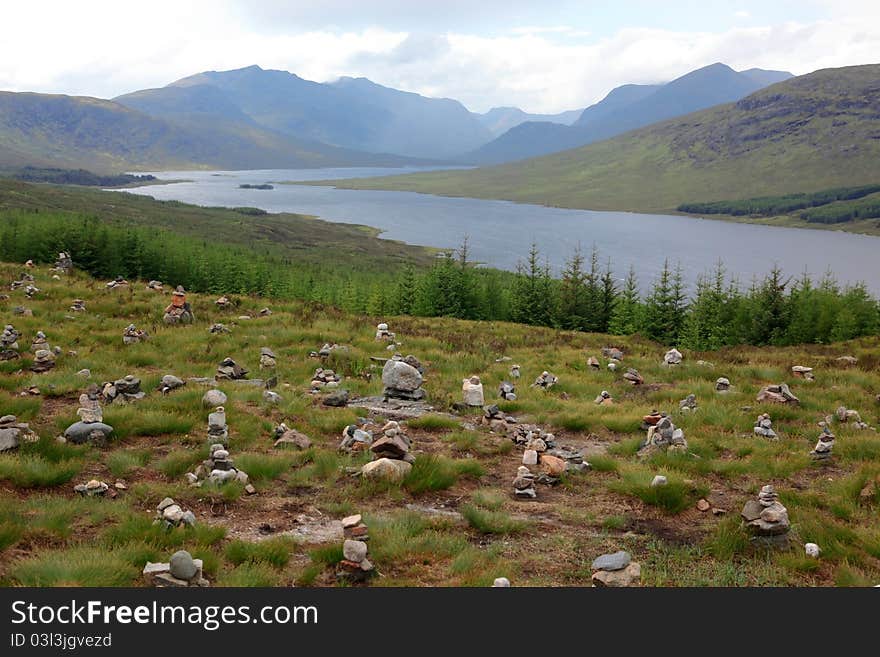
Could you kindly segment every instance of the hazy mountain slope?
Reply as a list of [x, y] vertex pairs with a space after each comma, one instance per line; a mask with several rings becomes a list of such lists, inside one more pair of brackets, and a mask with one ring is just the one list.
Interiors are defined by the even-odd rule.
[[153, 117], [111, 101], [92, 98], [26, 93], [0, 92], [0, 158], [6, 166], [45, 165], [86, 168], [101, 172], [115, 172], [130, 169], [191, 168], [207, 167], [235, 169], [384, 164], [402, 163], [403, 158], [353, 152], [291, 138], [243, 122], [213, 121], [193, 122], [190, 126]]
[[646, 211], [667, 211], [685, 202], [745, 198], [880, 182], [880, 64], [823, 70], [768, 87], [737, 102], [694, 113], [573, 150], [507, 165], [467, 171], [450, 171], [334, 183], [339, 186], [368, 189], [392, 189], [461, 196], [502, 199], [577, 208]]
[[297, 138], [329, 144], [344, 148], [379, 153], [395, 153], [416, 158], [442, 159], [474, 148], [492, 139], [492, 133], [459, 102], [448, 99], [436, 99], [384, 87], [363, 78], [343, 78], [333, 83], [323, 84], [305, 80], [291, 73], [252, 67], [220, 72], [205, 72], [179, 80], [164, 88], [137, 92], [115, 99], [157, 117], [192, 123], [203, 118], [212, 98], [216, 100], [218, 118], [241, 121], [246, 120], [258, 126]]
[[766, 79], [772, 79], [777, 73], [752, 70], [748, 75], [737, 72], [723, 64], [714, 64], [694, 71], [664, 85], [625, 85], [614, 90], [602, 101], [584, 111], [578, 121], [566, 131], [543, 124], [539, 126], [521, 125], [464, 157], [465, 161], [477, 164], [493, 164], [513, 161], [569, 149], [604, 139], [663, 120], [739, 99], [765, 86], [760, 80], [762, 73], [769, 73]]
[[525, 122], [546, 122], [565, 125], [572, 125], [581, 115], [584, 110], [571, 110], [555, 114], [534, 114], [528, 113], [516, 107], [494, 107], [487, 112], [475, 115], [481, 123], [488, 128], [494, 138]]

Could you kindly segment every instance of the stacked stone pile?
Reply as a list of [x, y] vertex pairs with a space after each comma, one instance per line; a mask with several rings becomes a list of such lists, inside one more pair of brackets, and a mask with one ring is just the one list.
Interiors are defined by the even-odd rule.
[[313, 374], [310, 384], [311, 392], [316, 393], [324, 389], [333, 389], [338, 387], [342, 379], [334, 370], [318, 367]]
[[870, 425], [864, 422], [861, 417], [859, 412], [855, 410], [849, 409], [843, 406], [837, 407], [836, 414], [838, 422], [849, 424], [855, 428], [861, 430], [866, 430], [871, 429]]
[[789, 539], [788, 535], [791, 528], [787, 510], [778, 500], [778, 495], [772, 485], [764, 485], [761, 490], [756, 500], [751, 500], [746, 503], [741, 513], [745, 527], [752, 536], [752, 541], [771, 546], [783, 547], [787, 545]]
[[157, 389], [159, 391], [163, 394], [167, 394], [186, 385], [186, 382], [180, 378], [176, 376], [168, 374], [163, 376]]
[[70, 310], [74, 312], [86, 312], [85, 302], [81, 299], [74, 299], [71, 306], [70, 305]]
[[373, 432], [370, 431], [356, 424], [352, 424], [345, 427], [342, 434], [342, 440], [339, 446], [339, 450], [350, 453], [365, 451], [370, 448], [373, 442]]
[[791, 391], [787, 384], [783, 383], [782, 384], [765, 386], [759, 393], [756, 398], [758, 402], [767, 402], [780, 404], [799, 405], [799, 400]]
[[123, 340], [124, 344], [133, 344], [144, 341], [148, 339], [148, 334], [143, 329], [137, 329], [134, 324], [129, 324], [123, 332]]
[[13, 360], [19, 358], [19, 346], [18, 341], [21, 335], [12, 325], [6, 325], [0, 337], [0, 360]]
[[141, 389], [141, 380], [135, 376], [130, 374], [113, 382], [107, 382], [103, 385], [101, 394], [104, 400], [108, 403], [127, 403], [142, 400], [147, 395]]
[[615, 361], [622, 361], [624, 354], [620, 349], [612, 347], [604, 347], [601, 351], [603, 357], [610, 360]]
[[219, 405], [208, 417], [208, 439], [213, 443], [220, 444], [224, 446], [228, 446], [228, 428], [226, 422], [225, 408]]
[[290, 428], [284, 423], [280, 423], [274, 430], [275, 441], [273, 446], [276, 448], [294, 448], [298, 450], [303, 450], [308, 449], [311, 445], [311, 440], [304, 434]]
[[793, 376], [797, 378], [803, 379], [809, 381], [814, 381], [815, 377], [813, 373], [813, 368], [799, 365], [796, 365], [791, 368]]
[[208, 587], [210, 583], [203, 575], [203, 561], [199, 559], [194, 559], [189, 552], [182, 550], [173, 554], [168, 563], [157, 563], [147, 562], [142, 573], [147, 583], [152, 586], [162, 588]]
[[600, 370], [600, 361], [596, 357], [592, 356], [588, 358], [587, 363], [588, 367], [594, 370]]
[[730, 391], [731, 387], [731, 383], [729, 379], [725, 377], [720, 377], [716, 380], [715, 387], [715, 391], [721, 393], [726, 393]]
[[506, 401], [515, 401], [517, 397], [516, 398], [515, 386], [514, 384], [506, 381], [502, 381], [499, 387], [498, 393], [500, 398]]
[[697, 402], [695, 394], [689, 394], [686, 398], [680, 401], [679, 405], [680, 411], [684, 413], [688, 413], [695, 412], [698, 408]]
[[831, 459], [835, 437], [826, 426], [825, 427], [814, 448], [810, 453], [811, 458], [815, 461], [827, 461]]
[[111, 489], [109, 485], [96, 479], [92, 479], [86, 483], [77, 485], [74, 487], [74, 491], [84, 497], [105, 497]]
[[166, 497], [159, 503], [154, 520], [154, 524], [160, 524], [168, 530], [181, 526], [194, 526], [196, 521], [195, 516], [192, 511], [185, 511], [171, 497]]
[[778, 436], [772, 427], [772, 421], [770, 415], [765, 413], [758, 416], [754, 426], [754, 434], [762, 436], [771, 440], [777, 440]]
[[403, 359], [396, 355], [385, 363], [382, 374], [382, 381], [384, 386], [383, 395], [387, 398], [401, 399], [415, 401], [420, 401], [426, 397], [426, 393], [421, 386], [424, 380], [421, 364], [412, 356]]
[[97, 446], [104, 446], [113, 431], [113, 427], [103, 423], [103, 417], [96, 385], [90, 385], [87, 391], [79, 396], [80, 407], [76, 413], [81, 419], [67, 428], [64, 433], [64, 439], [75, 444], [91, 443]]
[[632, 368], [628, 368], [626, 372], [624, 373], [623, 378], [628, 381], [631, 385], [636, 386], [640, 385], [644, 383], [644, 379], [640, 373], [636, 369]]
[[381, 323], [377, 325], [375, 337], [376, 341], [386, 341], [393, 342], [395, 339], [395, 333], [390, 331], [387, 323]]
[[374, 567], [368, 558], [368, 547], [367, 543], [369, 539], [367, 528], [363, 522], [361, 514], [345, 517], [342, 521], [344, 538], [343, 547], [343, 560], [339, 562], [337, 574], [338, 578], [351, 582], [363, 582], [375, 573]]
[[543, 371], [535, 380], [531, 387], [536, 387], [548, 390], [558, 383], [558, 377], [552, 374], [547, 371]]
[[620, 551], [615, 553], [602, 555], [594, 560], [591, 565], [592, 575], [591, 580], [594, 587], [632, 587], [640, 585], [641, 568], [639, 563], [632, 561], [629, 552]]
[[510, 367], [509, 374], [510, 378], [515, 379], [519, 379], [521, 376], [521, 370], [520, 365], [515, 364]]
[[276, 366], [276, 356], [273, 350], [267, 346], [260, 349], [259, 369], [274, 369]]
[[369, 479], [383, 479], [397, 481], [404, 479], [410, 472], [415, 458], [410, 452], [411, 444], [401, 425], [395, 421], [388, 421], [379, 431], [381, 437], [374, 439], [369, 448], [373, 454], [374, 460], [364, 465], [360, 472], [362, 476]]
[[16, 449], [23, 443], [31, 443], [38, 441], [38, 436], [32, 431], [27, 423], [19, 423], [16, 415], [5, 415], [0, 418], [0, 452], [4, 452]]
[[535, 476], [527, 466], [523, 465], [518, 468], [516, 478], [513, 480], [514, 494], [517, 498], [533, 499], [538, 497], [534, 487], [535, 481]]
[[516, 419], [511, 416], [506, 416], [497, 405], [492, 405], [484, 408], [484, 413], [480, 420], [483, 425], [488, 425], [493, 432], [501, 434], [508, 434], [512, 426], [517, 424]]
[[211, 334], [216, 334], [231, 333], [230, 329], [221, 323], [214, 323], [208, 329]]
[[216, 372], [215, 378], [219, 380], [238, 380], [245, 379], [249, 371], [245, 368], [238, 365], [232, 358], [226, 357], [219, 365]]
[[594, 403], [598, 405], [609, 406], [615, 404], [611, 395], [607, 390], [604, 390], [595, 398]]
[[473, 407], [483, 407], [485, 403], [483, 386], [479, 376], [474, 375], [462, 380], [462, 392], [464, 404]]
[[234, 462], [225, 446], [219, 443], [210, 445], [209, 457], [196, 467], [194, 471], [186, 474], [186, 478], [190, 485], [199, 486], [206, 480], [212, 483], [221, 484], [231, 481], [238, 481], [245, 486], [248, 493], [256, 492], [249, 484], [248, 475], [243, 471], [234, 467]]
[[672, 347], [664, 356], [664, 364], [669, 365], [676, 365], [680, 364], [683, 360], [683, 356], [680, 351]]
[[648, 428], [646, 440], [639, 452], [639, 456], [649, 456], [660, 451], [671, 452], [686, 452], [688, 445], [683, 432], [682, 428], [676, 428], [670, 417], [664, 416], [655, 425]]

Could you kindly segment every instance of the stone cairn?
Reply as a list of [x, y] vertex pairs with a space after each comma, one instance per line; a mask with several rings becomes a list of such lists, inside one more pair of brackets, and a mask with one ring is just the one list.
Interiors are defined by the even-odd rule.
[[203, 575], [203, 560], [193, 558], [189, 552], [181, 550], [172, 555], [168, 563], [157, 563], [147, 562], [142, 573], [147, 583], [153, 587], [164, 588], [207, 587], [211, 584]]
[[389, 331], [388, 323], [379, 323], [377, 327], [375, 338], [378, 341], [384, 341], [391, 342], [395, 341], [395, 333]]
[[510, 378], [515, 379], [519, 379], [521, 376], [521, 370], [520, 365], [515, 364], [510, 367], [509, 374]]
[[675, 427], [671, 419], [667, 416], [663, 416], [655, 425], [648, 428], [646, 440], [639, 452], [639, 456], [649, 456], [660, 451], [664, 451], [668, 453], [683, 453], [687, 452], [688, 445], [682, 429]]
[[831, 459], [835, 436], [826, 426], [820, 435], [814, 448], [810, 453], [810, 455], [813, 460], [823, 462]]
[[162, 282], [157, 280], [152, 280], [147, 283], [146, 289], [161, 292], [165, 289]]
[[520, 498], [533, 499], [538, 497], [534, 487], [535, 479], [535, 475], [530, 471], [528, 467], [523, 465], [518, 468], [516, 477], [513, 481], [514, 493], [515, 497]]
[[71, 306], [70, 305], [70, 310], [74, 312], [86, 312], [85, 302], [81, 299], [74, 299]]
[[774, 441], [778, 440], [778, 436], [772, 427], [772, 421], [770, 415], [765, 413], [758, 416], [754, 426], [754, 434], [767, 438]]
[[402, 359], [397, 355], [385, 362], [382, 373], [383, 391], [383, 397], [390, 398], [417, 401], [423, 400], [427, 395], [421, 386], [424, 380], [422, 367], [418, 360], [411, 356]]
[[515, 424], [509, 430], [510, 437], [515, 446], [524, 448], [522, 463], [525, 466], [539, 467], [539, 472], [535, 480], [541, 484], [554, 485], [558, 482], [562, 473], [567, 471], [580, 472], [590, 469], [590, 465], [583, 460], [583, 456], [579, 449], [557, 445], [555, 435], [546, 431], [535, 425]]
[[216, 484], [222, 484], [232, 481], [237, 481], [244, 485], [247, 493], [252, 494], [257, 491], [249, 484], [249, 477], [245, 472], [235, 468], [228, 451], [223, 444], [215, 443], [210, 446], [209, 457], [196, 467], [194, 471], [185, 475], [188, 483], [192, 486], [201, 486], [202, 482], [206, 481]]
[[276, 366], [276, 356], [273, 350], [267, 346], [260, 349], [260, 356], [259, 365], [260, 369], [274, 369]]
[[148, 340], [148, 334], [143, 329], [137, 329], [134, 324], [129, 324], [123, 332], [123, 340], [124, 344], [133, 344]]
[[124, 288], [129, 286], [129, 282], [121, 276], [117, 276], [115, 279], [105, 284], [107, 289], [119, 289]]
[[65, 252], [61, 252], [58, 254], [58, 258], [54, 266], [55, 270], [61, 273], [68, 273], [73, 267], [73, 262], [69, 254]]
[[481, 419], [482, 425], [488, 425], [493, 432], [505, 435], [509, 433], [512, 426], [517, 424], [516, 418], [509, 416], [505, 416], [496, 404], [484, 408], [484, 413]]
[[343, 545], [343, 559], [338, 565], [337, 578], [351, 582], [363, 582], [375, 573], [374, 567], [367, 557], [369, 536], [367, 526], [363, 523], [361, 514], [357, 514], [343, 518], [342, 523], [344, 540]]
[[231, 333], [230, 329], [221, 323], [214, 323], [209, 327], [208, 331], [212, 334], [216, 334]]
[[109, 485], [96, 479], [92, 479], [86, 483], [74, 486], [74, 491], [84, 497], [105, 497], [111, 489]]
[[758, 543], [770, 546], [781, 547], [787, 546], [789, 538], [790, 525], [787, 510], [778, 500], [778, 495], [772, 485], [764, 485], [761, 490], [756, 500], [749, 500], [745, 505], [741, 513], [745, 527], [752, 536], [752, 541]]
[[620, 349], [612, 347], [603, 347], [601, 351], [603, 357], [610, 360], [619, 362], [623, 360], [624, 354]]
[[683, 360], [683, 356], [680, 351], [672, 347], [664, 356], [664, 365], [679, 365]]
[[35, 264], [33, 260], [32, 259], [28, 259], [25, 263], [25, 267], [29, 269], [31, 269], [35, 268]]
[[232, 358], [226, 357], [219, 365], [216, 372], [215, 379], [220, 380], [238, 380], [245, 379], [249, 371], [243, 367], [239, 366]]
[[310, 384], [310, 393], [317, 393], [325, 389], [333, 389], [338, 387], [342, 377], [336, 374], [334, 370], [318, 367], [313, 374]]
[[38, 331], [32, 341], [31, 345], [31, 349], [34, 353], [40, 350], [51, 350], [47, 340], [47, 337], [43, 331]]
[[843, 406], [837, 408], [835, 413], [837, 420], [841, 423], [851, 424], [855, 428], [861, 430], [867, 430], [873, 428], [863, 421], [858, 411], [847, 408]]
[[233, 305], [231, 300], [225, 295], [223, 295], [214, 302], [218, 309], [224, 309], [229, 308]]
[[691, 413], [696, 411], [698, 407], [695, 394], [689, 394], [685, 399], [681, 400], [679, 404], [679, 408], [682, 413]]
[[213, 412], [208, 415], [208, 438], [212, 443], [224, 446], [228, 446], [228, 428], [226, 422], [225, 408], [222, 406], [217, 406]]
[[158, 391], [165, 395], [186, 385], [186, 382], [180, 378], [176, 376], [168, 374], [163, 376], [157, 388]]
[[14, 280], [10, 283], [9, 287], [10, 291], [15, 291], [21, 289], [24, 285], [24, 281], [22, 280]]
[[147, 395], [141, 389], [141, 380], [136, 376], [129, 374], [122, 378], [112, 382], [108, 382], [104, 383], [101, 393], [104, 400], [108, 403], [121, 403], [123, 404], [138, 401], [144, 398]]
[[729, 379], [725, 377], [720, 377], [716, 380], [715, 387], [715, 391], [719, 393], [726, 393], [730, 391], [731, 387], [731, 383]]
[[75, 444], [91, 443], [97, 446], [104, 446], [113, 431], [113, 427], [103, 423], [103, 417], [99, 399], [97, 386], [91, 384], [85, 393], [81, 394], [79, 400], [80, 407], [77, 412], [80, 420], [69, 426], [64, 433], [64, 439]]
[[40, 292], [40, 289], [33, 285], [31, 283], [25, 287], [25, 294], [28, 299], [32, 299], [36, 294]]
[[547, 371], [543, 371], [535, 380], [531, 387], [537, 387], [546, 390], [548, 390], [558, 383], [558, 377], [552, 374]]
[[595, 559], [591, 565], [592, 575], [591, 580], [594, 587], [634, 587], [640, 585], [641, 568], [640, 564], [631, 560], [631, 555], [625, 551], [620, 551], [615, 553], [602, 555]]
[[32, 309], [22, 306], [17, 306], [12, 309], [13, 315], [20, 316], [32, 317], [33, 313]]
[[483, 386], [479, 376], [474, 375], [462, 380], [462, 391], [464, 404], [471, 407], [483, 407], [485, 403]]
[[31, 349], [34, 354], [34, 359], [31, 371], [38, 373], [42, 373], [50, 370], [55, 367], [55, 356], [51, 350], [47, 341], [46, 336], [42, 331], [38, 331], [32, 342]]
[[263, 317], [267, 317], [273, 314], [271, 309], [267, 307], [265, 307], [258, 311], [258, 316]]
[[845, 355], [834, 359], [838, 364], [842, 366], [855, 366], [858, 362], [858, 358], [849, 355]]
[[273, 447], [277, 449], [293, 447], [298, 450], [305, 450], [311, 448], [311, 441], [306, 435], [287, 427], [285, 423], [280, 423], [274, 430], [275, 441]]
[[325, 343], [321, 348], [316, 351], [309, 351], [309, 358], [317, 358], [324, 359], [329, 357], [333, 351], [348, 349], [335, 343]]
[[596, 398], [594, 401], [595, 404], [603, 406], [609, 406], [615, 404], [611, 395], [607, 390], [603, 390]]
[[38, 441], [38, 436], [32, 431], [27, 423], [19, 423], [15, 415], [5, 415], [0, 418], [0, 452], [10, 451], [16, 449], [23, 443], [31, 443]]
[[782, 384], [765, 386], [758, 394], [756, 400], [759, 402], [767, 402], [780, 404], [799, 405], [799, 400], [791, 391], [787, 384], [783, 383]]
[[356, 424], [352, 424], [345, 427], [342, 434], [342, 440], [339, 446], [339, 450], [348, 453], [360, 452], [369, 449], [373, 442], [373, 433]]
[[369, 448], [375, 459], [362, 467], [361, 474], [365, 479], [383, 479], [393, 481], [401, 481], [408, 475], [416, 458], [410, 452], [410, 441], [399, 423], [395, 421], [388, 421], [379, 431], [381, 437], [373, 441]]
[[0, 360], [13, 360], [20, 357], [18, 340], [22, 335], [11, 325], [6, 325], [0, 337]]
[[587, 364], [590, 369], [598, 371], [601, 367], [600, 362], [595, 356], [590, 356], [587, 361]]
[[667, 414], [654, 409], [651, 413], [643, 417], [641, 425], [641, 429], [644, 431], [648, 431], [652, 427], [656, 426], [661, 420], [667, 416]]
[[636, 369], [632, 368], [628, 368], [626, 372], [624, 373], [623, 378], [628, 381], [631, 385], [636, 386], [640, 385], [644, 383], [644, 379], [640, 373]]
[[161, 501], [157, 507], [157, 512], [154, 520], [154, 524], [160, 524], [167, 530], [184, 525], [187, 526], [194, 526], [196, 521], [195, 516], [192, 511], [184, 511], [171, 497], [166, 497]]
[[514, 401], [517, 399], [514, 384], [506, 381], [503, 381], [499, 386], [498, 394], [500, 398], [506, 401]]
[[803, 379], [807, 381], [814, 381], [815, 379], [813, 372], [813, 368], [799, 365], [796, 365], [791, 368], [793, 376], [797, 378]]

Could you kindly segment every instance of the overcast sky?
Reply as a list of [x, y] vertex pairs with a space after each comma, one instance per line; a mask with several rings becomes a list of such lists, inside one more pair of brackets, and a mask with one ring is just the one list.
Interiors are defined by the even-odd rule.
[[880, 0], [615, 1], [431, 0], [322, 0], [315, 2], [272, 0], [151, 0], [139, 3], [116, 0], [42, 0], [38, 2], [0, 0], [3, 30], [0, 39], [0, 89], [111, 97], [138, 89], [162, 86], [176, 79], [205, 70], [224, 70], [252, 65], [291, 71], [307, 79], [326, 81], [345, 75], [367, 77], [381, 84], [428, 95], [456, 98], [475, 111], [512, 104], [533, 112], [553, 112], [589, 106], [619, 84], [665, 81], [719, 60], [739, 70], [752, 67], [779, 69], [801, 74], [821, 68], [880, 62]]

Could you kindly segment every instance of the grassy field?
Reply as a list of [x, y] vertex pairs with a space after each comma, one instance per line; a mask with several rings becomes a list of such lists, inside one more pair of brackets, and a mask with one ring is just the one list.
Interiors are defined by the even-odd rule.
[[[877, 80], [880, 64], [824, 70], [774, 85], [742, 100], [666, 121], [585, 147], [504, 165], [465, 171], [443, 171], [387, 177], [310, 183], [357, 189], [388, 189], [464, 197], [501, 199], [559, 207], [658, 213], [670, 213], [681, 204], [815, 191], [823, 189], [879, 183], [880, 179], [880, 147], [873, 110], [878, 100]], [[831, 229], [878, 233], [877, 221], [838, 224]], [[741, 221], [817, 227], [794, 219], [735, 219]]]
[[[354, 316], [309, 304], [243, 297], [235, 311], [218, 311], [209, 297], [190, 295], [198, 322], [187, 327], [165, 327], [160, 316], [169, 298], [138, 283], [114, 292], [78, 273], [55, 282], [45, 267], [34, 270], [40, 293], [31, 301], [18, 289], [0, 304], [0, 313], [22, 333], [23, 359], [0, 363], [0, 415], [13, 413], [39, 433], [40, 441], [0, 456], [0, 582], [4, 585], [140, 585], [144, 562], [164, 560], [181, 547], [204, 559], [206, 576], [215, 584], [235, 586], [334, 586], [333, 564], [341, 559], [341, 537], [332, 533], [333, 522], [351, 513], [363, 513], [370, 530], [369, 555], [380, 574], [371, 586], [486, 585], [503, 575], [515, 585], [590, 585], [590, 562], [600, 554], [625, 548], [642, 566], [643, 584], [656, 586], [865, 585], [880, 584], [880, 495], [859, 497], [866, 483], [880, 475], [880, 436], [840, 424], [832, 462], [817, 466], [808, 456], [820, 431], [817, 422], [843, 404], [874, 426], [878, 423], [880, 339], [793, 348], [737, 348], [711, 353], [685, 353], [684, 363], [673, 369], [660, 364], [667, 346], [640, 339], [565, 332], [509, 324], [433, 319]], [[378, 486], [349, 476], [366, 459], [338, 453], [341, 430], [364, 411], [323, 407], [307, 390], [318, 361], [307, 355], [327, 341], [349, 346], [328, 361], [354, 395], [381, 393], [381, 383], [370, 357], [389, 354], [372, 334], [385, 319], [404, 346], [427, 366], [426, 390], [437, 412], [408, 422], [417, 466], [402, 484]], [[559, 444], [584, 450], [593, 470], [564, 476], [557, 487], [538, 485], [536, 501], [515, 500], [511, 483], [523, 455], [510, 439], [471, 425], [479, 413], [452, 415], [452, 403], [460, 400], [462, 377], [481, 375], [489, 403], [511, 363], [495, 361], [503, 355], [523, 367], [515, 402], [500, 403], [505, 412], [554, 432]], [[251, 477], [258, 493], [246, 496], [238, 486], [189, 488], [182, 477], [207, 453], [207, 410], [200, 405], [205, 387], [192, 383], [166, 396], [154, 391], [162, 375], [212, 377], [219, 362], [228, 355], [260, 377], [259, 352], [264, 345], [276, 351], [279, 406], [266, 405], [259, 389], [224, 383], [231, 455]], [[103, 418], [117, 430], [111, 444], [103, 449], [58, 443], [54, 438], [76, 419], [77, 397], [88, 384], [115, 380], [129, 373], [140, 376], [147, 398], [127, 406], [105, 405]], [[764, 484], [773, 483], [792, 517], [793, 549], [770, 553], [751, 547], [740, 525], [739, 510]], [[654, 409], [668, 411], [689, 440], [689, 454], [637, 458], [641, 417]], [[624, 365], [640, 370], [646, 384], [633, 388], [616, 372], [589, 369], [586, 359], [610, 344], [624, 349]], [[197, 526], [165, 532], [151, 524], [151, 514], [166, 495], [196, 512]], [[40, 329], [63, 350], [53, 371], [31, 374], [30, 338]], [[313, 446], [305, 451], [273, 450], [272, 428], [282, 421], [310, 437]], [[761, 386], [785, 381], [801, 399], [799, 408], [756, 403]], [[116, 499], [80, 499], [72, 487], [93, 478], [126, 484]], [[751, 433], [756, 416], [770, 412], [781, 440], [771, 443]], [[147, 343], [123, 346], [121, 332], [131, 322], [151, 333]], [[559, 384], [548, 392], [527, 386], [544, 369], [559, 376]], [[700, 408], [693, 416], [678, 413], [678, 401], [695, 392]], [[792, 378], [790, 367], [797, 364], [815, 367], [815, 383]], [[19, 278], [21, 265], [0, 265], [0, 282]], [[727, 396], [714, 393], [714, 381], [727, 376], [735, 388]], [[819, 560], [805, 558], [802, 545], [809, 540], [823, 549]], [[718, 516], [695, 508], [701, 497], [727, 512]], [[274, 314], [246, 321], [235, 318], [268, 305]], [[218, 320], [232, 327], [230, 334], [210, 335], [207, 327]], [[666, 474], [670, 484], [660, 492], [648, 485], [655, 474]], [[617, 403], [601, 408], [592, 400], [607, 389]], [[87, 313], [69, 313], [73, 298], [85, 299]], [[834, 360], [845, 354], [860, 359], [846, 368]], [[18, 304], [33, 309], [33, 317], [12, 315]], [[89, 381], [76, 374], [83, 367], [92, 370]], [[32, 385], [41, 393], [21, 395]]]

